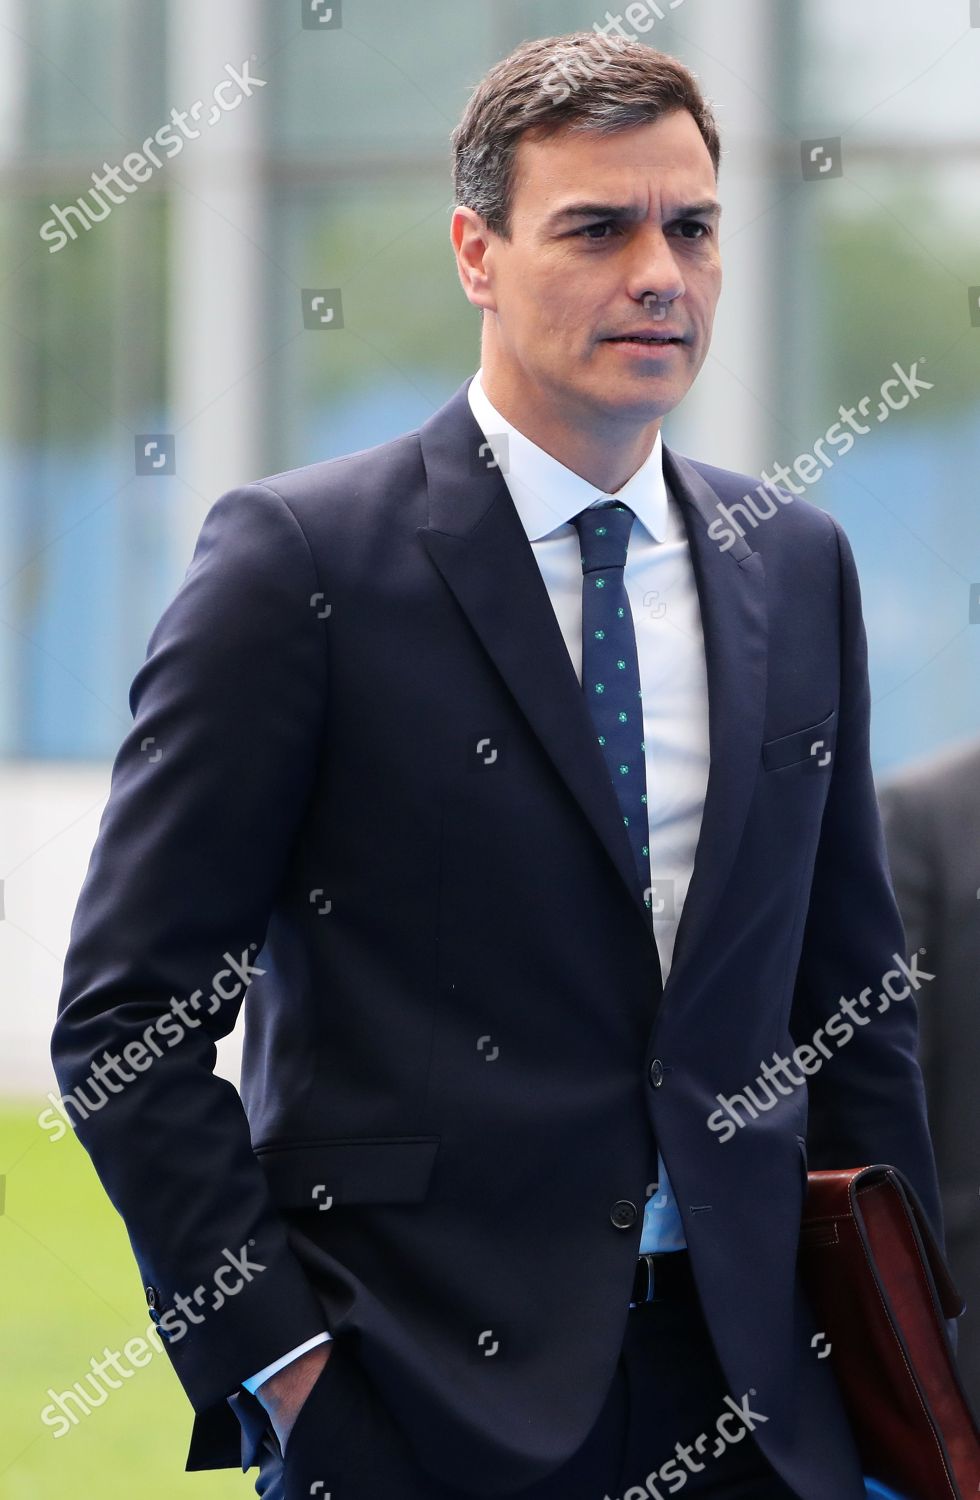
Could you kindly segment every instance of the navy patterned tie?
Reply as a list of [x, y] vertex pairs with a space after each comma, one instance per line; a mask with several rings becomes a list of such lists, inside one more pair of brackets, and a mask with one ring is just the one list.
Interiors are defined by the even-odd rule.
[[591, 506], [572, 518], [580, 538], [583, 570], [582, 623], [582, 686], [620, 806], [640, 878], [640, 888], [649, 910], [650, 865], [645, 753], [641, 694], [635, 632], [623, 575], [634, 512], [622, 503], [613, 501], [600, 506]]

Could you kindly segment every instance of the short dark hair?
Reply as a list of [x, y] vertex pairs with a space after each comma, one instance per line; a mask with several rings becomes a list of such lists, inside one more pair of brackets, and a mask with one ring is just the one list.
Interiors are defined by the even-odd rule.
[[720, 139], [716, 121], [693, 73], [676, 58], [623, 36], [601, 37], [591, 29], [526, 41], [491, 68], [474, 90], [450, 138], [456, 202], [477, 212], [493, 232], [510, 239], [514, 163], [519, 141], [526, 132], [533, 132], [532, 139], [543, 139], [565, 127], [605, 134], [650, 122], [680, 109], [691, 113], [709, 151], [717, 177], [720, 160]]

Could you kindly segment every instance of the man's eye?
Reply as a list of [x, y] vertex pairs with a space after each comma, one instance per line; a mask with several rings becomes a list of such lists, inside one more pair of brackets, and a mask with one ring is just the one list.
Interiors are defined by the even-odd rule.
[[611, 229], [615, 227], [612, 221], [601, 221], [588, 225], [576, 232], [579, 236], [588, 238], [591, 242], [600, 243], [607, 237], [603, 235], [601, 238], [592, 239], [591, 232], [597, 230]]
[[[574, 232], [579, 237], [585, 238], [590, 243], [606, 243], [611, 236], [603, 232], [607, 230], [617, 232], [615, 221], [599, 221], [588, 225]], [[698, 220], [680, 221], [674, 228], [681, 237], [693, 241], [709, 238], [711, 234], [711, 227]]]

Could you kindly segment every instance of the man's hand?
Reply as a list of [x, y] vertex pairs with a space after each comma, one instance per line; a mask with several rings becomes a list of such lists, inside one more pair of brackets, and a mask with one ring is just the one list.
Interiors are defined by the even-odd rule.
[[260, 1385], [255, 1393], [269, 1414], [283, 1454], [292, 1428], [304, 1402], [332, 1352], [332, 1341], [327, 1341], [306, 1352]]

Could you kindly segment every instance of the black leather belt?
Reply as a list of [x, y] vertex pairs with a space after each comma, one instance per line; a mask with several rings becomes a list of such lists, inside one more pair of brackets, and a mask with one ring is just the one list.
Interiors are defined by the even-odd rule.
[[697, 1294], [688, 1250], [680, 1250], [672, 1252], [644, 1252], [637, 1258], [632, 1291], [629, 1307], [633, 1308], [648, 1302], [689, 1301], [696, 1299]]

